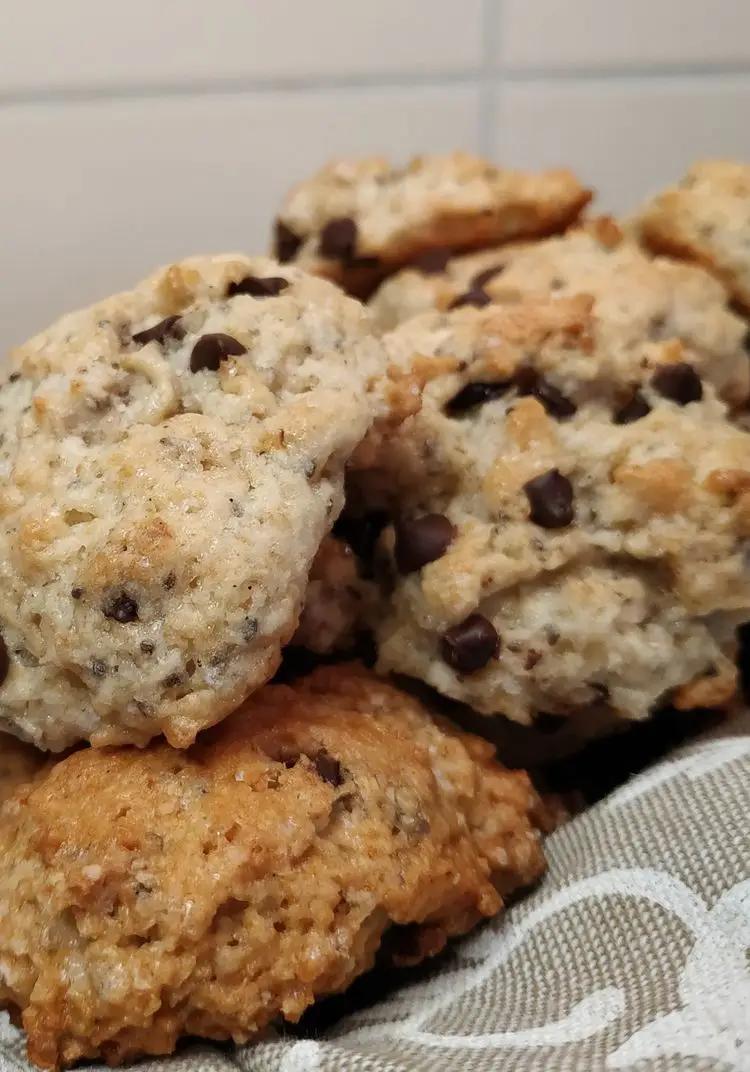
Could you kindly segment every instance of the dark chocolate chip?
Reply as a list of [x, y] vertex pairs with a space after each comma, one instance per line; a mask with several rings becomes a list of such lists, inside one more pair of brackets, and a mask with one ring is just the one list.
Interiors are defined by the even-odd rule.
[[10, 659], [7, 646], [1, 635], [0, 637], [0, 685], [3, 684], [8, 674], [10, 665]]
[[481, 614], [475, 612], [461, 623], [447, 630], [441, 639], [441, 652], [443, 660], [459, 673], [470, 674], [481, 669], [492, 659], [498, 657], [500, 649], [500, 639], [492, 623]]
[[78, 600], [82, 597], [84, 590], [82, 587], [72, 587], [70, 594], [72, 599]]
[[479, 272], [472, 278], [470, 286], [470, 291], [478, 290], [482, 290], [487, 283], [504, 271], [506, 266], [501, 264], [491, 267]]
[[577, 409], [576, 405], [542, 375], [528, 365], [517, 370], [514, 379], [520, 395], [525, 396], [531, 395], [537, 399], [544, 407], [548, 414], [559, 419], [564, 419], [575, 414]]
[[457, 416], [477, 406], [501, 397], [505, 394], [511, 385], [511, 381], [483, 382], [479, 381], [467, 384], [457, 392], [455, 396], [446, 403], [444, 409], [446, 414], [450, 416]]
[[182, 679], [182, 674], [175, 672], [165, 678], [162, 683], [165, 688], [170, 688], [175, 687], [181, 683]]
[[276, 220], [275, 225], [275, 250], [277, 258], [282, 264], [293, 260], [302, 244], [302, 238], [297, 235], [287, 226], [280, 220]]
[[179, 322], [180, 316], [174, 315], [166, 318], [149, 328], [133, 334], [132, 338], [135, 343], [144, 346], [148, 343], [154, 341], [163, 346], [169, 339], [180, 340], [184, 338], [185, 330]]
[[345, 217], [330, 220], [321, 231], [319, 247], [319, 253], [324, 257], [345, 262], [351, 261], [356, 256], [357, 226], [353, 219]]
[[613, 419], [614, 423], [619, 425], [632, 423], [646, 416], [651, 412], [651, 408], [646, 399], [640, 391], [635, 390], [630, 399], [614, 414]]
[[154, 654], [155, 646], [152, 642], [144, 640], [140, 642], [140, 649], [142, 653], [147, 655]]
[[412, 261], [412, 267], [426, 275], [439, 274], [444, 271], [451, 256], [451, 250], [446, 247], [441, 247], [425, 251]]
[[122, 590], [121, 591], [109, 597], [102, 606], [102, 610], [105, 617], [112, 619], [120, 623], [125, 624], [138, 620], [138, 603], [126, 591]]
[[472, 287], [468, 290], [459, 296], [450, 304], [449, 309], [454, 309], [466, 306], [471, 306], [479, 308], [483, 307], [491, 303], [491, 297], [480, 287]]
[[174, 571], [170, 571], [164, 578], [162, 582], [162, 585], [165, 589], [170, 590], [174, 588], [176, 581], [176, 576]]
[[8, 380], [9, 383], [15, 383], [20, 379], [21, 375], [19, 372], [14, 372], [9, 375]]
[[91, 668], [93, 674], [97, 677], [102, 677], [106, 675], [107, 671], [107, 664], [102, 660], [94, 658], [92, 659]]
[[452, 523], [442, 514], [434, 513], [411, 519], [401, 519], [396, 525], [395, 557], [398, 569], [401, 574], [407, 574], [420, 569], [425, 565], [441, 557], [455, 537], [456, 531]]
[[289, 286], [289, 281], [282, 277], [272, 277], [260, 278], [249, 275], [238, 282], [230, 283], [227, 290], [227, 298], [242, 294], [260, 298], [265, 297], [276, 296]]
[[257, 618], [251, 617], [246, 617], [243, 621], [241, 628], [242, 635], [244, 640], [249, 643], [254, 639], [258, 632], [258, 622]]
[[340, 763], [324, 749], [323, 749], [314, 756], [313, 762], [316, 770], [321, 779], [334, 787], [340, 786], [343, 782], [343, 778]]
[[691, 364], [685, 362], [663, 365], [653, 374], [651, 382], [655, 390], [665, 397], [682, 406], [702, 399], [703, 393], [702, 384], [700, 378]]
[[221, 333], [211, 333], [202, 336], [198, 339], [193, 348], [190, 360], [190, 371], [194, 373], [203, 370], [217, 371], [222, 360], [230, 356], [238, 356], [247, 352], [245, 347], [237, 340], [231, 336]]
[[530, 507], [530, 517], [533, 523], [545, 528], [552, 529], [567, 527], [574, 520], [573, 489], [570, 481], [555, 468], [525, 483], [524, 488]]

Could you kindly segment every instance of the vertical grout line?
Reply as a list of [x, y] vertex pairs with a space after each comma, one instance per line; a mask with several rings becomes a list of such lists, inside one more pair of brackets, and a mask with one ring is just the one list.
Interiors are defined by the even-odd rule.
[[500, 81], [496, 77], [497, 67], [496, 60], [500, 42], [502, 11], [502, 0], [483, 0], [481, 14], [482, 48], [480, 87], [480, 134], [482, 154], [493, 160], [497, 151], [496, 122], [496, 95]]

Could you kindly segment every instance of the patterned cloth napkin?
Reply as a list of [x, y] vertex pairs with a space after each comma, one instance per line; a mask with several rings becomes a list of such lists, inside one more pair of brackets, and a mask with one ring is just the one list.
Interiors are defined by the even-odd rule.
[[[142, 1062], [138, 1072], [286, 1072], [491, 1072], [612, 1072], [629, 1068], [641, 1072], [750, 1072], [750, 712], [668, 756], [548, 838], [549, 872], [541, 886], [499, 919], [458, 944], [438, 965], [406, 976], [377, 1001], [362, 1001], [358, 1010], [325, 1025], [319, 1017], [291, 1035], [239, 1049], [191, 1044], [170, 1060]], [[0, 1072], [30, 1072], [20, 1034], [0, 1018]], [[356, 984], [360, 997], [376, 984], [370, 976]]]

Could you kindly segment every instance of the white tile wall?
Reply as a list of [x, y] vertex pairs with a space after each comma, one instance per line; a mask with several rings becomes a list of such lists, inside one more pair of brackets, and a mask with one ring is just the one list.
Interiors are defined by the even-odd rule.
[[545, 80], [531, 83], [512, 83], [496, 90], [494, 155], [523, 167], [535, 168], [573, 164], [597, 191], [597, 202], [603, 209], [628, 214], [646, 195], [674, 181], [697, 156], [739, 155], [750, 161], [750, 79], [731, 77], [710, 78]]
[[462, 0], [274, 0], [273, 4], [239, 0], [134, 0], [118, 4], [99, 0], [0, 0], [0, 347], [19, 340], [61, 311], [121, 287], [158, 263], [191, 252], [232, 247], [262, 249], [275, 206], [285, 186], [336, 153], [384, 152], [402, 158], [422, 149], [472, 148], [519, 166], [567, 163], [600, 188], [605, 207], [628, 212], [650, 189], [675, 177], [690, 159], [705, 153], [750, 157], [750, 0]]
[[595, 69], [655, 67], [659, 68], [750, 63], [750, 14], [748, 0], [504, 0], [504, 28], [498, 44], [497, 56], [506, 69], [573, 69], [583, 66]]

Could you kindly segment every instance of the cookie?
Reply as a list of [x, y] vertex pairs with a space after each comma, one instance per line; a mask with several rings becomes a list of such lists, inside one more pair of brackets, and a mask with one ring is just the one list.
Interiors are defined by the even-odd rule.
[[397, 962], [415, 963], [502, 908], [504, 895], [535, 880], [544, 867], [535, 817], [539, 801], [524, 773], [502, 769], [487, 742], [433, 721], [419, 702], [354, 666], [323, 669], [293, 687], [269, 686], [185, 753], [158, 742], [145, 749], [84, 750], [55, 765], [33, 788], [19, 792], [0, 812], [0, 961], [0, 1001], [16, 1011], [28, 1035], [30, 1059], [47, 1069], [99, 1056], [114, 1064], [142, 1053], [169, 1054], [183, 1034], [246, 1042], [278, 1016], [294, 1022], [317, 996], [342, 990], [371, 965], [386, 932]]
[[718, 277], [745, 313], [750, 313], [750, 166], [731, 161], [707, 160], [694, 164], [678, 185], [659, 194], [642, 210], [637, 222], [642, 241], [652, 250], [699, 263]]
[[395, 168], [381, 157], [335, 160], [290, 192], [276, 221], [274, 248], [279, 261], [293, 261], [301, 267], [333, 280], [358, 297], [366, 297], [383, 278], [416, 259], [429, 270], [440, 270], [450, 250], [463, 251], [563, 231], [577, 216], [592, 196], [568, 170], [552, 170], [535, 175], [496, 167], [485, 160], [463, 153], [417, 156], [405, 168]]
[[319, 654], [352, 651], [359, 632], [368, 618], [368, 608], [377, 596], [372, 582], [361, 576], [360, 567], [353, 549], [343, 540], [328, 536], [323, 540], [312, 566], [305, 596], [305, 602], [293, 643]]
[[218, 721], [272, 675], [296, 626], [312, 559], [341, 507], [344, 462], [371, 422], [370, 384], [383, 370], [383, 355], [365, 310], [330, 284], [268, 260], [234, 255], [185, 261], [157, 273], [131, 291], [64, 318], [15, 352], [0, 399], [2, 489], [0, 532], [0, 631], [3, 657], [0, 690], [0, 727], [56, 752], [76, 742], [142, 744], [162, 732], [174, 746], [188, 746], [201, 728]]
[[744, 401], [750, 391], [750, 366], [745, 345], [747, 324], [729, 309], [725, 290], [705, 270], [661, 257], [651, 257], [625, 236], [613, 220], [601, 217], [558, 237], [539, 242], [513, 245], [449, 260], [443, 273], [428, 275], [410, 268], [385, 281], [369, 304], [381, 330], [388, 330], [425, 311], [465, 306], [480, 308], [492, 302], [509, 302], [522, 297], [568, 297], [583, 292], [593, 297], [598, 344], [617, 356], [622, 366], [636, 376], [639, 363], [671, 339], [689, 351], [691, 364], [733, 405]]
[[379, 670], [409, 674], [486, 714], [501, 714], [527, 725], [538, 716], [571, 717], [593, 726], [643, 717], [668, 696], [679, 707], [707, 707], [727, 702], [735, 691], [734, 631], [738, 621], [750, 619], [750, 575], [745, 557], [750, 526], [750, 436], [731, 424], [713, 389], [671, 343], [653, 351], [648, 367], [624, 368], [617, 355], [598, 346], [591, 298], [581, 297], [424, 314], [383, 338], [391, 360], [387, 397], [392, 421], [366, 442], [353, 475], [360, 509], [389, 509], [393, 522], [381, 538], [381, 582], [387, 594], [374, 617]]
[[0, 804], [20, 786], [31, 780], [36, 774], [48, 762], [48, 755], [6, 734], [0, 734]]

